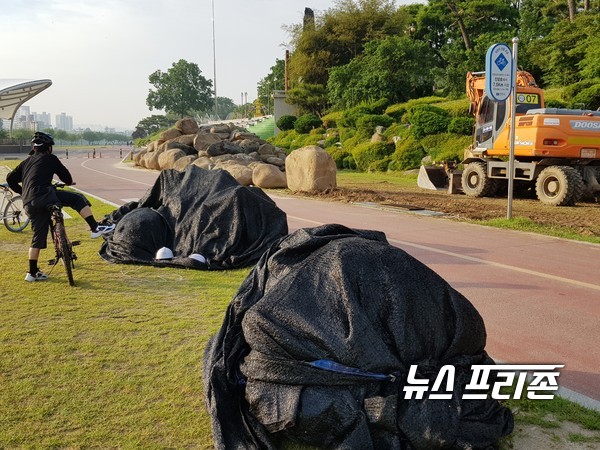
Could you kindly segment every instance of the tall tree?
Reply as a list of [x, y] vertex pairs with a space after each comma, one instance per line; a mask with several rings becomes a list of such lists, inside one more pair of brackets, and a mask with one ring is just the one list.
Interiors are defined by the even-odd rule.
[[[168, 128], [176, 123], [176, 118], [165, 115], [152, 115], [141, 120], [136, 126], [136, 130], [143, 130], [147, 136], [161, 130]], [[138, 134], [142, 134], [141, 132]]]
[[267, 106], [267, 111], [273, 111], [273, 92], [276, 90], [283, 90], [285, 81], [285, 61], [281, 59], [276, 59], [275, 65], [270, 68], [269, 74], [259, 81], [257, 85], [258, 99], [262, 104]]
[[322, 115], [328, 106], [327, 93], [325, 86], [317, 84], [311, 84], [303, 83], [297, 85], [287, 92], [286, 102], [299, 107], [302, 113], [312, 113], [318, 116]]
[[582, 80], [587, 76], [599, 72], [593, 68], [598, 62], [596, 54], [598, 30], [600, 26], [600, 14], [588, 12], [576, 15], [573, 24], [567, 18], [557, 24], [547, 36], [533, 44], [531, 50], [532, 58], [544, 72], [543, 81], [550, 85], [561, 86], [569, 85]]
[[294, 50], [292, 54], [289, 70], [291, 83], [296, 82], [325, 85], [328, 77], [328, 68], [346, 64], [353, 58], [361, 54], [367, 42], [391, 35], [403, 34], [408, 25], [410, 18], [404, 9], [396, 8], [393, 0], [337, 0], [334, 7], [328, 10], [321, 16], [316, 16], [316, 28], [297, 26], [292, 28]]
[[412, 40], [408, 37], [389, 36], [381, 40], [371, 42], [366, 45], [364, 54], [352, 60], [349, 64], [332, 69], [328, 84], [330, 101], [336, 106], [342, 108], [351, 107], [361, 102], [371, 102], [384, 98], [392, 103], [405, 101], [409, 99], [433, 94], [433, 79], [432, 70], [437, 64], [436, 57], [433, 51], [425, 42]]
[[181, 118], [193, 111], [202, 111], [207, 110], [213, 105], [212, 90], [212, 82], [204, 77], [196, 64], [181, 59], [177, 62], [172, 64], [171, 68], [164, 72], [157, 70], [149, 76], [149, 82], [155, 87], [154, 91], [150, 89], [146, 102], [150, 110], [157, 109], [176, 114]]
[[576, 0], [567, 0], [568, 7], [569, 13], [569, 20], [572, 24], [574, 22], [576, 13]]

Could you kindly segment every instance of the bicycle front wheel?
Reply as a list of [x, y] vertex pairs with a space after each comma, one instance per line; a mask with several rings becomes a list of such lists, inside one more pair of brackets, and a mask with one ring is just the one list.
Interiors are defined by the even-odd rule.
[[63, 262], [64, 267], [65, 267], [69, 283], [72, 287], [74, 285], [74, 281], [73, 274], [72, 270], [74, 265], [72, 255], [72, 248], [70, 243], [67, 237], [65, 227], [63, 222], [57, 222], [55, 226], [55, 232], [56, 236], [55, 245], [59, 246], [58, 252]]
[[4, 224], [9, 231], [14, 232], [21, 232], [29, 224], [30, 220], [24, 210], [21, 196], [14, 196], [8, 203], [5, 208], [3, 218]]

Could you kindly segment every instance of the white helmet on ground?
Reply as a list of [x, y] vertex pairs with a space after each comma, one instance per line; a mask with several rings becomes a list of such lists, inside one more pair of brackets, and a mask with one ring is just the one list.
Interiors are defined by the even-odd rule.
[[162, 247], [157, 251], [155, 259], [158, 260], [169, 260], [173, 258], [174, 256], [172, 250], [166, 247]]
[[203, 255], [196, 253], [194, 253], [189, 255], [189, 258], [193, 259], [201, 263], [206, 263], [206, 259]]

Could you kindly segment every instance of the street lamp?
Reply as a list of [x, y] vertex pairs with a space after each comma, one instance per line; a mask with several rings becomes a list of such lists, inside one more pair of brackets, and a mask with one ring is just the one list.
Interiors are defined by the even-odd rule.
[[215, 25], [214, 10], [215, 12], [214, 4], [214, 0], [210, 3], [212, 4], [212, 33], [213, 55], [213, 59], [214, 81], [214, 94], [215, 114], [218, 121], [219, 119], [218, 111], [217, 90], [216, 67], [216, 53], [215, 30]]

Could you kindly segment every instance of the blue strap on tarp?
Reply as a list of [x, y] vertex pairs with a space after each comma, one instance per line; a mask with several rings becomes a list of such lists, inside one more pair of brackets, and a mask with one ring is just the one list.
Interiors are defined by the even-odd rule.
[[308, 363], [310, 366], [324, 370], [351, 375], [385, 381], [396, 381], [396, 375], [392, 374], [388, 375], [370, 372], [359, 368], [350, 367], [330, 360], [316, 360]]

